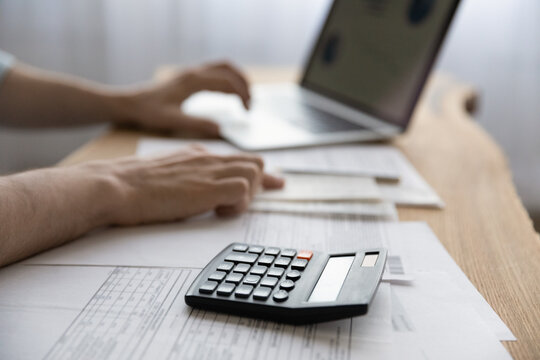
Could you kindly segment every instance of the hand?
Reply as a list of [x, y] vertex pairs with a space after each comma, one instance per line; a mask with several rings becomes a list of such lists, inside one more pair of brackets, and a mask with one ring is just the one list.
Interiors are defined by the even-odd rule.
[[232, 65], [224, 62], [204, 66], [177, 73], [165, 82], [155, 84], [127, 96], [129, 105], [133, 110], [131, 119], [121, 119], [132, 121], [145, 128], [157, 130], [194, 132], [213, 137], [219, 137], [219, 126], [209, 119], [191, 116], [183, 113], [180, 108], [181, 103], [194, 93], [204, 90], [216, 91], [238, 95], [248, 110], [250, 101], [249, 85], [244, 75]]
[[131, 157], [109, 162], [117, 184], [117, 193], [121, 194], [115, 214], [113, 223], [121, 225], [130, 225], [144, 223], [170, 221], [184, 218], [213, 210], [219, 215], [234, 215], [246, 210], [251, 200], [261, 185], [266, 188], [283, 188], [283, 180], [264, 173], [262, 159], [257, 156], [242, 153], [237, 155], [223, 156], [210, 154], [201, 147], [195, 145], [178, 152], [146, 159]]

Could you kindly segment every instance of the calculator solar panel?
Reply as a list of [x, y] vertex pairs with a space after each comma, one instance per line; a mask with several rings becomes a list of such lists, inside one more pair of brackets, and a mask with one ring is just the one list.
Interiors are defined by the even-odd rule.
[[313, 251], [233, 243], [220, 252], [201, 272], [195, 280], [185, 296], [186, 303], [191, 306], [204, 309], [294, 324], [301, 324], [332, 320], [365, 314], [381, 279], [386, 260], [386, 249], [363, 250], [355, 253], [329, 254]]

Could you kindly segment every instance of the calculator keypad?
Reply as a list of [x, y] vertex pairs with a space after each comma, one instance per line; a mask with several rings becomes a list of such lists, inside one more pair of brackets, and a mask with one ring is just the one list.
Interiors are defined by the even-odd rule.
[[254, 300], [267, 301], [271, 298], [276, 302], [283, 302], [287, 300], [290, 292], [294, 290], [296, 282], [300, 280], [304, 271], [313, 255], [311, 251], [304, 250], [298, 251], [291, 249], [281, 249], [276, 247], [250, 246], [246, 244], [235, 244], [230, 253], [225, 256], [225, 261], [218, 265], [199, 288], [199, 293], [210, 295], [215, 294], [221, 297], [230, 297], [233, 293], [235, 298], [249, 299], [251, 295]]

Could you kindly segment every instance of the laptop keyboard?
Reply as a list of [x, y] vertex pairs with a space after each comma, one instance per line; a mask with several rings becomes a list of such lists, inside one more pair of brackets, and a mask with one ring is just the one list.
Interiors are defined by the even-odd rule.
[[336, 132], [341, 132], [366, 129], [366, 127], [343, 119], [331, 114], [306, 105], [298, 104], [294, 102], [282, 101], [274, 108], [280, 117], [289, 122], [309, 132], [316, 134]]

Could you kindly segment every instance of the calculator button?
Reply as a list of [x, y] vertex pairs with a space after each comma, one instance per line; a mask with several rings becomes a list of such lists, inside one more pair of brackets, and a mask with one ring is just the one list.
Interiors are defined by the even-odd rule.
[[304, 270], [306, 267], [308, 263], [308, 261], [304, 259], [296, 259], [292, 261], [291, 268], [295, 270]]
[[293, 271], [289, 271], [286, 275], [286, 278], [290, 280], [294, 281], [298, 280], [301, 276], [301, 274], [300, 272], [296, 270], [291, 270]]
[[242, 263], [253, 264], [256, 262], [258, 255], [249, 253], [234, 253], [234, 252], [226, 256], [225, 260], [237, 263]]
[[251, 246], [250, 248], [249, 246], [248, 252], [251, 253], [259, 254], [263, 253], [264, 249], [264, 247], [260, 246]]
[[261, 276], [265, 274], [268, 268], [265, 266], [256, 265], [252, 267], [250, 273], [254, 275], [258, 275]]
[[255, 275], [247, 275], [244, 279], [243, 283], [246, 284], [253, 285], [257, 285], [262, 277]]
[[280, 251], [280, 249], [275, 247], [270, 247], [266, 249], [265, 254], [268, 255], [276, 256], [279, 255]]
[[297, 256], [298, 259], [303, 259], [310, 260], [312, 257], [314, 252], [306, 250], [300, 250]]
[[237, 264], [234, 269], [233, 272], [238, 273], [246, 274], [250, 269], [250, 265], [242, 263], [241, 264]]
[[275, 293], [274, 292], [273, 299], [277, 302], [281, 302], [287, 300], [288, 296], [288, 292], [284, 290], [280, 290]]
[[259, 287], [253, 291], [253, 299], [260, 300], [265, 300], [268, 298], [272, 291], [272, 289], [268, 287]]
[[291, 259], [287, 257], [280, 257], [275, 261], [274, 266], [278, 267], [287, 268], [289, 265], [291, 261]]
[[220, 282], [224, 279], [227, 274], [225, 272], [221, 271], [217, 271], [213, 273], [208, 277], [208, 281], [209, 280]]
[[281, 256], [287, 257], [291, 257], [291, 258], [295, 256], [296, 254], [296, 250], [292, 249], [285, 249], [281, 251]]
[[286, 280], [280, 283], [280, 287], [281, 289], [289, 291], [293, 289], [295, 285], [295, 283], [291, 280]]
[[218, 282], [212, 281], [206, 281], [200, 286], [199, 291], [201, 293], [208, 294], [212, 294], [218, 285]]
[[272, 264], [275, 258], [274, 256], [264, 255], [260, 257], [258, 263], [260, 265], [264, 265], [268, 266]]
[[233, 251], [240, 252], [246, 252], [248, 249], [248, 245], [244, 244], [238, 244], [234, 246], [233, 247]]
[[230, 262], [225, 262], [221, 264], [217, 267], [217, 270], [227, 272], [231, 271], [234, 266], [234, 263]]
[[284, 271], [284, 269], [282, 268], [277, 268], [273, 267], [268, 270], [267, 275], [268, 276], [279, 278], [283, 275]]
[[238, 297], [245, 298], [249, 297], [254, 288], [253, 286], [249, 285], [242, 285], [238, 286], [235, 292], [235, 296]]
[[260, 283], [260, 286], [274, 288], [278, 282], [278, 278], [272, 277], [266, 277], [262, 279]]
[[234, 290], [235, 286], [234, 284], [226, 283], [222, 283], [217, 289], [217, 294], [223, 296], [230, 296]]
[[231, 273], [226, 277], [225, 282], [230, 283], [239, 284], [241, 281], [243, 277], [243, 275], [239, 273]]

